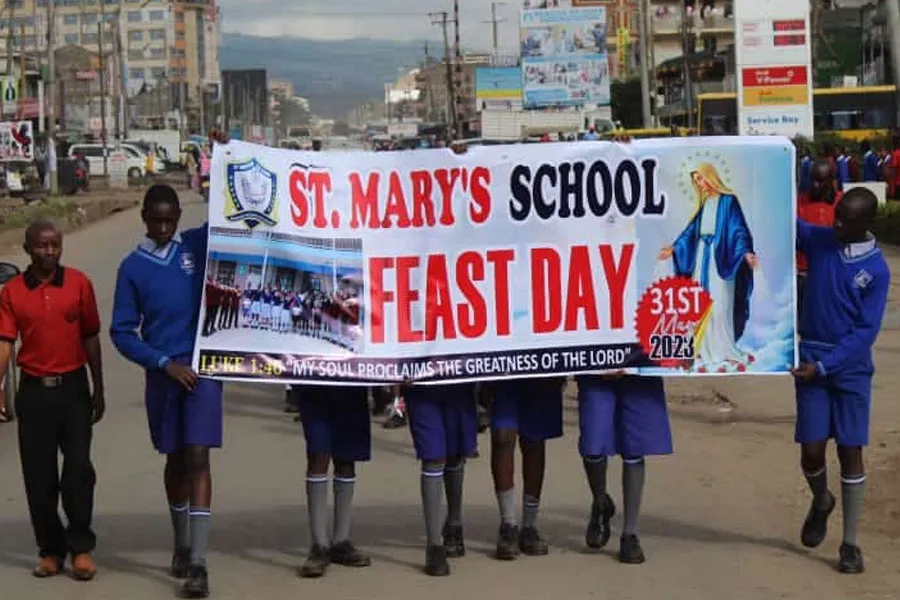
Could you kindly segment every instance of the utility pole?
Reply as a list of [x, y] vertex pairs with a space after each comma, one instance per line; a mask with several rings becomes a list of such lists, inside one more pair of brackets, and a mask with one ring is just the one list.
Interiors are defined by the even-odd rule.
[[694, 128], [692, 77], [691, 70], [691, 58], [693, 54], [693, 46], [690, 39], [694, 34], [692, 23], [693, 13], [689, 14], [686, 6], [682, 4], [681, 12], [682, 12], [681, 32], [683, 55], [683, 92], [684, 100], [688, 121], [688, 128]]
[[483, 22], [492, 24], [492, 43], [493, 51], [496, 57], [498, 51], [498, 24], [506, 21], [506, 19], [497, 19], [497, 6], [507, 4], [507, 2], [491, 2], [491, 20]]
[[59, 191], [57, 167], [56, 145], [55, 144], [57, 99], [56, 88], [55, 57], [55, 1], [47, 3], [47, 28], [48, 76], [49, 80], [47, 84], [48, 114], [47, 135], [48, 153], [51, 153], [48, 168], [48, 176], [50, 180], [50, 187], [51, 195], [57, 195]]
[[108, 177], [108, 137], [106, 119], [106, 62], [104, 58], [102, 39], [103, 27], [102, 19], [98, 24], [98, 44], [100, 45], [99, 60], [99, 68], [100, 72], [99, 77], [101, 101], [100, 105], [101, 117], [101, 136], [103, 156], [103, 176]]
[[[889, 34], [890, 54], [891, 58], [893, 81], [894, 85], [900, 85], [900, 2], [897, 0], [888, 0], [884, 3], [886, 7], [887, 25], [886, 30]], [[898, 119], [900, 119], [900, 105], [898, 105]]]
[[122, 31], [123, 0], [119, 0], [115, 24], [115, 44], [118, 72], [118, 98], [117, 135], [120, 141], [126, 140], [128, 136], [128, 128], [127, 101], [128, 93], [126, 83], [127, 73]]
[[444, 60], [446, 71], [447, 105], [447, 124], [448, 126], [455, 121], [455, 109], [454, 102], [455, 88], [453, 80], [453, 73], [451, 61], [450, 49], [448, 29], [449, 19], [449, 15], [447, 11], [442, 11], [437, 13], [430, 13], [429, 16], [439, 18], [439, 20], [433, 20], [432, 24], [440, 24], [442, 28], [444, 48]]
[[454, 83], [453, 110], [453, 125], [454, 139], [463, 137], [459, 112], [463, 104], [462, 97], [457, 95], [462, 86], [462, 60], [460, 38], [460, 17], [459, 0], [454, 0], [453, 6], [454, 26], [455, 77]]
[[639, 65], [642, 103], [643, 121], [643, 127], [647, 129], [652, 128], [652, 120], [650, 86], [649, 69], [653, 66], [649, 64], [649, 48], [651, 35], [648, 31], [647, 17], [649, 12], [649, 0], [638, 0], [638, 13], [640, 58]]

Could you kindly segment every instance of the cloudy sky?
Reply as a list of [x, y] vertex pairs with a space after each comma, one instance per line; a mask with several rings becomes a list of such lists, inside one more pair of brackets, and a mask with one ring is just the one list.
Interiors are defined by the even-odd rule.
[[[368, 38], [401, 40], [428, 39], [441, 40], [440, 26], [431, 24], [430, 12], [446, 10], [452, 14], [452, 0], [252, 0], [217, 0], [222, 9], [224, 31], [263, 36], [293, 36], [333, 40], [353, 38]], [[489, 50], [491, 46], [491, 0], [460, 0], [462, 44], [467, 48], [475, 50]], [[510, 0], [497, 3], [497, 17], [506, 21], [499, 24], [499, 45], [501, 50], [516, 48], [518, 15], [523, 0]]]

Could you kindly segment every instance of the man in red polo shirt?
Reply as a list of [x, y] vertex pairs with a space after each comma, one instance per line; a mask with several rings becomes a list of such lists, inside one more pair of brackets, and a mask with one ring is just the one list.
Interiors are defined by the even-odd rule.
[[[71, 554], [73, 573], [76, 579], [85, 581], [94, 578], [96, 568], [90, 554], [94, 550], [96, 538], [91, 528], [95, 475], [90, 456], [93, 425], [101, 419], [105, 408], [99, 334], [100, 324], [93, 286], [84, 273], [59, 264], [62, 248], [62, 234], [50, 221], [40, 221], [31, 225], [26, 232], [24, 248], [32, 263], [26, 271], [7, 282], [0, 293], [0, 380], [5, 375], [16, 339], [22, 339], [17, 361], [21, 374], [16, 403], [21, 461], [28, 505], [40, 556], [34, 575], [41, 578], [53, 576], [61, 572], [67, 556]], [[57, 512], [60, 493], [68, 524], [64, 527]], [[61, 451], [63, 458], [62, 477], [58, 473], [58, 456]], [[89, 366], [93, 388], [92, 392], [85, 365]]]

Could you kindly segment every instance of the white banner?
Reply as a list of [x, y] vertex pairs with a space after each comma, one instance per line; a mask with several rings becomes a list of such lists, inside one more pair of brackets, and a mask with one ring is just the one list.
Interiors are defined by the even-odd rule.
[[194, 363], [200, 374], [225, 378], [356, 384], [363, 383], [460, 381], [629, 369], [634, 372], [690, 375], [785, 372], [794, 364], [794, 149], [782, 138], [682, 138], [617, 144], [595, 142], [474, 147], [461, 156], [444, 149], [381, 153], [316, 153], [274, 149], [241, 142], [216, 147], [212, 163], [208, 281]]

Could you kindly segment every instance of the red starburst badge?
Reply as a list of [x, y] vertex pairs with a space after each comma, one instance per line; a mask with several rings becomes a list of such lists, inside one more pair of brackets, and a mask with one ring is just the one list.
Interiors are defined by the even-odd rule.
[[657, 365], [665, 367], [689, 367], [695, 358], [704, 320], [712, 305], [711, 296], [696, 280], [684, 277], [669, 277], [658, 280], [645, 291], [638, 303], [635, 328], [638, 336], [638, 340], [647, 356]]

